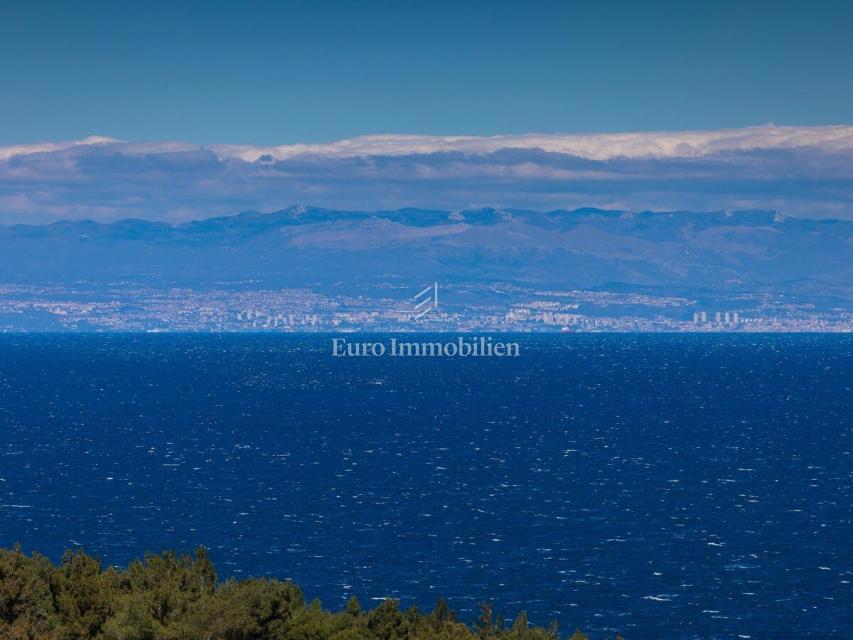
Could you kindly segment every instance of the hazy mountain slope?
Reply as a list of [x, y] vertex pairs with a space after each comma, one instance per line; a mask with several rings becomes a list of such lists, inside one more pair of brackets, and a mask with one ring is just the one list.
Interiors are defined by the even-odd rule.
[[305, 207], [293, 207], [270, 214], [252, 212], [176, 225], [130, 219], [106, 225], [92, 222], [62, 222], [46, 225], [0, 227], [0, 282], [59, 283], [129, 280], [151, 284], [204, 286], [223, 281], [249, 281], [265, 286], [325, 285], [330, 283], [392, 280], [401, 278], [516, 282], [591, 287], [619, 283], [630, 286], [731, 289], [755, 287], [783, 290], [793, 287], [842, 291], [853, 281], [853, 221], [787, 219], [772, 212], [700, 213], [633, 213], [587, 209], [541, 213], [516, 210], [481, 209], [458, 212], [414, 210], [367, 212], [334, 211]]

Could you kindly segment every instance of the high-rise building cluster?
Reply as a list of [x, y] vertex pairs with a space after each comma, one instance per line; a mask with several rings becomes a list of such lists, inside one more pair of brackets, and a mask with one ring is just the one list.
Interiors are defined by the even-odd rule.
[[[713, 324], [718, 325], [735, 325], [740, 323], [741, 319], [738, 312], [734, 311], [715, 311], [713, 317]], [[693, 313], [693, 324], [708, 324], [708, 312], [704, 311], [697, 311]]]

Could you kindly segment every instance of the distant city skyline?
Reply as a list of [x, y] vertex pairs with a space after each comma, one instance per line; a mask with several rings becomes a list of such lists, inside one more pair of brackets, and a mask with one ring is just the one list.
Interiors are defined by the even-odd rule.
[[56, 330], [87, 331], [317, 331], [321, 330], [584, 331], [850, 331], [853, 327], [849, 291], [853, 222], [801, 220], [765, 212], [717, 213], [631, 213], [586, 209], [549, 213], [487, 209], [456, 211], [415, 210], [352, 212], [295, 207], [273, 214], [248, 213], [179, 225], [130, 220], [104, 226], [85, 221], [44, 226], [0, 227], [0, 331]]

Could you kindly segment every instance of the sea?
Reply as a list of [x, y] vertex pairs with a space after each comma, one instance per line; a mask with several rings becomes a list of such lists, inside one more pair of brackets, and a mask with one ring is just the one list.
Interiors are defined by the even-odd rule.
[[221, 577], [267, 576], [297, 581], [308, 598], [336, 610], [354, 593], [366, 607], [390, 597], [428, 611], [442, 595], [465, 623], [476, 619], [478, 603], [489, 601], [510, 622], [523, 609], [537, 625], [557, 619], [564, 634], [579, 627], [596, 638], [654, 639], [723, 638], [843, 638], [853, 633], [853, 335], [640, 334], [514, 335], [521, 352], [514, 358], [333, 357], [331, 335], [7, 334], [0, 337], [0, 546], [22, 545], [58, 560], [65, 549], [82, 548], [111, 565], [123, 565], [149, 551], [207, 547]]

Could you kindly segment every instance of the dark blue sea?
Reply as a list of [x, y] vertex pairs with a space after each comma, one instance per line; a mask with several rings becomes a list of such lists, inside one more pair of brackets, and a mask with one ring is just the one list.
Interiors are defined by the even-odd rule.
[[473, 621], [477, 602], [490, 599], [507, 618], [524, 608], [536, 624], [558, 619], [564, 633], [579, 627], [608, 639], [618, 630], [628, 640], [672, 638], [839, 638], [853, 635], [853, 549], [852, 508], [853, 336], [783, 335], [597, 335], [515, 336], [522, 349], [519, 358], [332, 358], [329, 336], [183, 335], [0, 335], [0, 546], [18, 543], [58, 560], [64, 549], [82, 547], [111, 564], [124, 564], [146, 551], [206, 545], [221, 575], [290, 577], [329, 608], [338, 608], [353, 593], [367, 606], [389, 595], [427, 610], [443, 594], [464, 621]]

